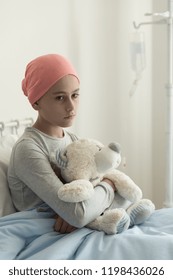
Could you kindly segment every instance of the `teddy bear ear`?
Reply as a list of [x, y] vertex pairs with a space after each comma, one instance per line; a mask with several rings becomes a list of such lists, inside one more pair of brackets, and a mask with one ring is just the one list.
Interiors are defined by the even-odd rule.
[[58, 167], [61, 168], [66, 168], [67, 166], [68, 161], [67, 157], [67, 153], [66, 149], [62, 150], [57, 150], [56, 153], [56, 162]]

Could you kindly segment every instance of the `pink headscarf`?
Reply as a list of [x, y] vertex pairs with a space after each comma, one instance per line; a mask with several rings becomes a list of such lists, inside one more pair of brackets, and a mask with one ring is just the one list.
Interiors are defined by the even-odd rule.
[[47, 54], [49, 55], [44, 55], [37, 58], [33, 60], [27, 65], [25, 73], [25, 77], [22, 81], [22, 89], [24, 93], [28, 98], [30, 103], [33, 104], [41, 98], [56, 82], [62, 78], [67, 75], [73, 75], [79, 80], [78, 76], [75, 70], [70, 62], [64, 57], [60, 55], [56, 54]]

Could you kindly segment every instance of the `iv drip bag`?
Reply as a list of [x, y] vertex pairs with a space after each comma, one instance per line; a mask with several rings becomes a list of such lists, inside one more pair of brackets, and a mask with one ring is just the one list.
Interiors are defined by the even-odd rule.
[[145, 68], [146, 64], [145, 57], [145, 48], [144, 33], [142, 32], [135, 32], [131, 34], [130, 50], [131, 56], [131, 62], [132, 70], [138, 74], [140, 75]]

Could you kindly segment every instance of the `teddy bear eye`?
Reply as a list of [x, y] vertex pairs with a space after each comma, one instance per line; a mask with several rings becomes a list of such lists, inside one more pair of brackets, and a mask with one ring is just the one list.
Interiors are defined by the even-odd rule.
[[98, 150], [101, 151], [101, 147], [97, 145]]
[[61, 159], [66, 160], [67, 156], [67, 150], [61, 150], [60, 155]]
[[63, 156], [67, 157], [67, 151], [64, 151], [63, 154]]

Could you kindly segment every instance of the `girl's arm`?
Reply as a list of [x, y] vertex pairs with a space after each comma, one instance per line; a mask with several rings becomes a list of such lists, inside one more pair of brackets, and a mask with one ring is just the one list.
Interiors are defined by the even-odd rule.
[[[61, 217], [58, 215], [57, 214], [55, 218], [56, 220], [54, 226], [54, 230], [63, 234], [64, 233], [70, 233], [74, 231], [75, 230], [77, 229], [73, 226], [72, 226], [68, 223]], [[116, 189], [114, 184], [108, 179], [104, 179], [103, 181], [107, 182], [113, 189], [115, 191]]]

